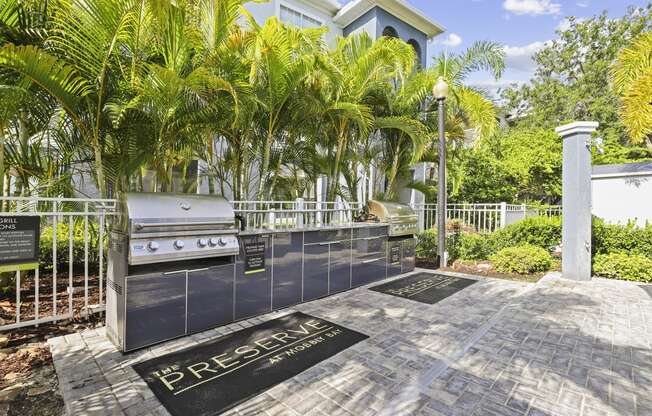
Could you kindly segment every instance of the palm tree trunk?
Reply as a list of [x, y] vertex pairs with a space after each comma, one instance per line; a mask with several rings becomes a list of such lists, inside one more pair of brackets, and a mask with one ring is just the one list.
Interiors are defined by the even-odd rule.
[[274, 172], [274, 176], [272, 178], [272, 182], [269, 188], [268, 198], [271, 200], [274, 193], [277, 180], [278, 176], [280, 175], [280, 171], [282, 166], [283, 155], [283, 151], [279, 156], [279, 160]]
[[340, 165], [343, 152], [346, 146], [346, 137], [344, 134], [340, 134], [338, 140], [338, 144], [337, 148], [333, 167], [332, 171], [331, 184], [330, 189], [328, 193], [328, 200], [332, 202], [335, 201], [336, 194], [339, 183]]
[[397, 175], [398, 173], [398, 167], [400, 156], [400, 150], [402, 138], [402, 135], [399, 135], [399, 137], [395, 151], [393, 157], [388, 180], [387, 191], [388, 199], [392, 199], [397, 195], [394, 189]]
[[[19, 136], [18, 138], [21, 151], [29, 152], [29, 138], [27, 122], [27, 114], [24, 110], [20, 110], [18, 114], [19, 130], [18, 132]], [[17, 176], [15, 187], [16, 185], [15, 194], [17, 196], [24, 196], [25, 192], [29, 185], [29, 178], [25, 176], [22, 172], [18, 172], [21, 173]], [[24, 154], [23, 159], [29, 158], [29, 154]]]
[[98, 189], [101, 198], [107, 198], [105, 178], [103, 166], [102, 153], [98, 138], [94, 138], [93, 143], [93, 147], [95, 159], [96, 178], [97, 180]]
[[269, 130], [265, 141], [265, 145], [263, 151], [263, 155], [262, 164], [259, 177], [258, 194], [258, 200], [264, 200], [265, 179], [267, 175], [269, 168], [271, 153], [271, 147], [273, 140], [273, 136]]

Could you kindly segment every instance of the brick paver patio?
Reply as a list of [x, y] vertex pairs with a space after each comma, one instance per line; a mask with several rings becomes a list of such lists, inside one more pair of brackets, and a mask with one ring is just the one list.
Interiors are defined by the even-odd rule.
[[123, 356], [105, 338], [101, 329], [50, 339], [50, 343], [67, 410], [70, 415], [167, 415], [166, 411], [131, 367], [135, 363], [217, 337], [297, 310], [314, 315], [367, 334], [370, 338], [319, 364], [230, 411], [227, 415], [370, 415], [638, 415], [652, 415], [652, 286], [600, 279], [585, 283], [566, 282], [551, 276], [534, 285], [486, 278], [433, 306], [375, 292], [362, 288], [279, 312], [220, 328]]

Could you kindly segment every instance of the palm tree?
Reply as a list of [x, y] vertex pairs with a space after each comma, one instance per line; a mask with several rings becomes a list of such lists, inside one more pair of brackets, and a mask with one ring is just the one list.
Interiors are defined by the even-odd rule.
[[[447, 82], [451, 91], [446, 101], [445, 130], [448, 151], [447, 156], [448, 161], [447, 165], [451, 171], [449, 177], [453, 184], [453, 194], [461, 180], [460, 175], [456, 168], [459, 164], [453, 162], [467, 138], [466, 130], [473, 129], [476, 143], [492, 136], [498, 129], [496, 108], [491, 100], [487, 98], [485, 92], [466, 85], [466, 80], [471, 73], [482, 70], [490, 72], [495, 79], [499, 79], [505, 67], [504, 58], [505, 54], [501, 45], [495, 42], [481, 41], [475, 43], [465, 51], [459, 54], [447, 54], [443, 53], [434, 59], [434, 64], [429, 70], [436, 79], [441, 75]], [[436, 131], [436, 102], [431, 96], [426, 105], [426, 123], [431, 125], [431, 131]], [[436, 163], [438, 159], [437, 141], [433, 140], [425, 151], [421, 160]], [[435, 195], [435, 188], [431, 185], [435, 179], [432, 175], [425, 184], [413, 183], [409, 186], [428, 195]]]
[[[38, 46], [6, 44], [0, 50], [0, 67], [12, 70], [41, 88], [53, 97], [65, 111], [71, 122], [79, 131], [85, 145], [89, 146], [93, 152], [97, 185], [102, 197], [107, 195], [103, 156], [106, 136], [111, 127], [107, 113], [106, 105], [118, 92], [123, 73], [119, 62], [131, 61], [138, 58], [133, 54], [128, 57], [121, 53], [133, 34], [133, 27], [138, 25], [141, 2], [134, 0], [62, 0], [55, 3], [45, 49]], [[126, 67], [132, 67], [131, 62]]]
[[376, 128], [380, 130], [381, 145], [383, 149], [383, 167], [387, 183], [384, 195], [385, 199], [392, 200], [398, 197], [397, 181], [400, 176], [408, 171], [409, 167], [421, 159], [432, 136], [432, 132], [426, 122], [424, 112], [424, 104], [435, 82], [433, 71], [411, 71], [396, 79], [392, 88], [388, 89], [386, 98], [387, 102], [382, 117], [376, 118]]
[[648, 31], [641, 34], [634, 39], [629, 46], [621, 51], [613, 65], [611, 70], [614, 90], [621, 96], [622, 103], [621, 112], [621, 118], [628, 132], [631, 144], [640, 144], [647, 141], [648, 146], [652, 147], [652, 142], [650, 138], [652, 133], [652, 32]]
[[[328, 188], [328, 199], [332, 201], [341, 192], [339, 179], [343, 168], [357, 173], [357, 149], [361, 141], [367, 140], [376, 124], [381, 128], [381, 120], [376, 120], [373, 108], [395, 77], [411, 72], [415, 59], [413, 49], [403, 41], [392, 38], [382, 38], [374, 42], [365, 32], [344, 38], [340, 38], [335, 49], [329, 56], [329, 62], [323, 68], [329, 81], [321, 91], [323, 104], [323, 116], [325, 130], [323, 134], [329, 154], [330, 166], [328, 172], [330, 180]], [[355, 189], [356, 173], [352, 176], [348, 171], [346, 177], [351, 189]], [[348, 154], [354, 156], [343, 164], [343, 157]], [[346, 162], [352, 162], [349, 167]], [[391, 122], [385, 119], [384, 123]]]
[[255, 35], [248, 46], [247, 56], [250, 60], [250, 72], [248, 81], [258, 101], [259, 113], [257, 117], [258, 125], [260, 160], [260, 168], [258, 188], [258, 198], [262, 200], [272, 187], [266, 188], [270, 183], [270, 163], [274, 144], [281, 147], [287, 133], [291, 128], [296, 113], [304, 110], [298, 99], [304, 95], [300, 93], [313, 69], [316, 61], [324, 49], [323, 37], [324, 29], [301, 29], [284, 25], [275, 17], [269, 18], [263, 26], [258, 25], [252, 16], [248, 15], [250, 25]]

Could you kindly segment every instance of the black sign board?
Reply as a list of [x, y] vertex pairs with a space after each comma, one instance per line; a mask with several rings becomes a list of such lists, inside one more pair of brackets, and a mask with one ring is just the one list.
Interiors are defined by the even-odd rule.
[[418, 273], [391, 282], [372, 287], [369, 289], [378, 292], [388, 294], [429, 304], [434, 304], [459, 291], [477, 282], [476, 280], [460, 278], [451, 276], [439, 275], [428, 273]]
[[172, 416], [200, 416], [217, 415], [290, 378], [368, 337], [365, 335], [316, 317], [297, 312], [271, 321], [230, 334], [213, 341], [155, 358], [135, 365], [134, 368], [143, 379]]
[[390, 263], [392, 264], [396, 264], [400, 263], [401, 258], [400, 253], [400, 245], [396, 244], [390, 247]]
[[37, 267], [39, 260], [40, 216], [0, 216], [0, 260], [0, 271], [9, 271]]
[[265, 241], [256, 238], [245, 242], [244, 243], [244, 251], [245, 255], [244, 268], [244, 273], [249, 274], [263, 272], [265, 271], [265, 257], [266, 245]]

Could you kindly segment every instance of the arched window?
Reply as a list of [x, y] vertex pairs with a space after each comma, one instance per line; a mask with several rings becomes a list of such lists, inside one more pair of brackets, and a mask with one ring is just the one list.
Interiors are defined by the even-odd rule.
[[392, 26], [389, 26], [385, 27], [382, 33], [382, 36], [387, 37], [398, 38], [398, 32]]
[[414, 39], [409, 39], [407, 43], [411, 46], [412, 46], [415, 52], [417, 62], [421, 63], [421, 47], [419, 43]]

